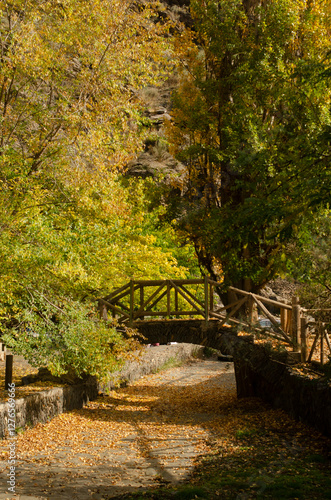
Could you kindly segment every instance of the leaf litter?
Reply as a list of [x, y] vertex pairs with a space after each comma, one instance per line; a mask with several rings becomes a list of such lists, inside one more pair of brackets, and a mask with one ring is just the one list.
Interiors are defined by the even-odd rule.
[[[17, 436], [18, 459], [24, 473], [18, 476], [18, 486], [22, 492], [54, 498], [61, 492], [61, 498], [74, 498], [82, 482], [88, 490], [78, 498], [113, 498], [126, 492], [139, 491], [154, 498], [162, 498], [169, 490], [154, 490], [165, 484], [177, 489], [187, 482], [192, 486], [206, 484], [203, 497], [192, 496], [187, 498], [216, 498], [219, 485], [215, 480], [209, 483], [215, 473], [221, 482], [223, 498], [238, 498], [246, 492], [242, 498], [259, 498], [262, 493], [269, 499], [268, 492], [278, 478], [309, 476], [311, 470], [315, 473], [316, 461], [309, 462], [305, 459], [312, 456], [321, 461], [321, 485], [330, 472], [328, 457], [331, 441], [309, 427], [292, 419], [281, 410], [274, 410], [256, 398], [237, 400], [232, 364], [198, 360], [188, 366], [179, 367], [144, 377], [130, 386], [114, 390], [107, 395], [100, 395], [96, 401], [91, 401], [82, 409], [59, 415], [47, 424], [39, 424]], [[325, 496], [313, 496], [310, 489], [309, 496], [275, 496], [275, 498], [329, 498]], [[5, 461], [7, 444], [4, 440], [0, 458]], [[144, 491], [152, 487], [151, 494]]]

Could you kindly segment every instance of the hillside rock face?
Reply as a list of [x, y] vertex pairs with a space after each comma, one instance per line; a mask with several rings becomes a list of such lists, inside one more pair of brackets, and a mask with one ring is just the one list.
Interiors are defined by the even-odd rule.
[[[146, 88], [141, 91], [140, 97], [146, 106], [145, 115], [149, 120], [151, 124], [150, 133], [150, 138], [145, 143], [145, 150], [127, 165], [126, 176], [143, 178], [152, 177], [156, 179], [164, 179], [161, 181], [168, 185], [171, 177], [176, 177], [181, 176], [184, 172], [184, 166], [173, 157], [168, 151], [165, 145], [164, 136], [164, 124], [171, 119], [171, 95], [178, 85], [178, 78], [175, 74], [171, 74], [161, 86], [151, 86]], [[193, 22], [189, 8], [190, 0], [164, 0], [158, 13], [158, 18], [154, 22], [162, 22], [162, 19], [169, 19], [177, 25], [178, 32], [182, 30], [183, 26], [192, 28]]]

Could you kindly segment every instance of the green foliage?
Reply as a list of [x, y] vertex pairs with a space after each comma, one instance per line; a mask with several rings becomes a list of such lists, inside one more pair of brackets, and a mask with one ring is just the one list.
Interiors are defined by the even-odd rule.
[[186, 63], [182, 85], [175, 97], [174, 123], [169, 126], [169, 135], [174, 150], [188, 168], [183, 186], [186, 196], [178, 200], [175, 213], [177, 229], [195, 244], [201, 265], [225, 283], [256, 290], [278, 272], [286, 269], [286, 245], [295, 235], [304, 215], [315, 211], [329, 203], [331, 182], [329, 165], [330, 151], [330, 109], [331, 87], [327, 71], [330, 66], [330, 10], [328, 2], [310, 3], [287, 0], [273, 0], [268, 2], [220, 1], [209, 0], [203, 3], [193, 0], [192, 5], [196, 31], [194, 38], [198, 45], [184, 45], [182, 50]]
[[101, 380], [106, 379], [109, 373], [121, 367], [127, 357], [129, 351], [138, 348], [138, 342], [129, 335], [125, 336], [116, 330], [97, 318], [95, 309], [92, 304], [85, 304], [75, 301], [67, 301], [61, 309], [48, 302], [42, 296], [37, 300], [31, 302], [30, 307], [23, 310], [16, 316], [17, 324], [14, 334], [12, 330], [2, 336], [4, 340], [11, 349], [21, 354], [34, 366], [47, 366], [53, 375], [59, 376], [69, 371], [78, 376], [82, 376], [86, 374], [97, 376]]
[[[299, 229], [295, 240], [288, 246], [287, 251], [289, 255], [288, 269], [292, 276], [302, 284], [300, 291], [301, 302], [304, 307], [308, 308], [331, 309], [331, 303], [331, 218], [330, 209], [325, 209], [320, 211], [317, 215], [306, 217]], [[313, 313], [315, 317], [325, 322], [331, 323], [330, 315], [329, 311]]]
[[218, 354], [219, 352], [217, 350], [207, 346], [205, 346], [203, 351], [204, 355], [208, 358], [210, 358]]
[[176, 260], [179, 266], [187, 269], [188, 277], [195, 277], [200, 276], [200, 271], [196, 255], [192, 246], [189, 240], [179, 241], [178, 236], [173, 226], [167, 216], [167, 207], [164, 198], [167, 194], [168, 187], [162, 181], [162, 179], [152, 179], [148, 178], [144, 180], [138, 179], [124, 180], [123, 185], [128, 195], [131, 203], [137, 213], [144, 213], [144, 219], [143, 236], [153, 235], [155, 245], [167, 254], [171, 254]]
[[[132, 278], [159, 278], [171, 276], [185, 277], [186, 269], [179, 265], [169, 249], [163, 248], [152, 234], [143, 202], [131, 202], [130, 196], [119, 180], [122, 169], [142, 145], [144, 137], [139, 89], [159, 81], [168, 65], [163, 53], [169, 46], [167, 23], [158, 24], [153, 21], [154, 10], [147, 2], [140, 6], [130, 0], [118, 2], [90, 1], [41, 2], [16, 0], [11, 3], [0, 1], [0, 35], [1, 58], [0, 81], [0, 235], [0, 334], [6, 334], [6, 343], [36, 364], [48, 364], [53, 373], [61, 373], [70, 366], [79, 373], [84, 372], [101, 375], [117, 363], [117, 347], [122, 352], [132, 347], [112, 330], [90, 318], [90, 303]], [[58, 323], [51, 320], [60, 309], [64, 311]], [[25, 327], [37, 335], [33, 338], [25, 333]]]
[[182, 360], [177, 358], [177, 356], [171, 356], [158, 368], [154, 371], [154, 373], [158, 373], [168, 369], [174, 368], [182, 366], [185, 362]]

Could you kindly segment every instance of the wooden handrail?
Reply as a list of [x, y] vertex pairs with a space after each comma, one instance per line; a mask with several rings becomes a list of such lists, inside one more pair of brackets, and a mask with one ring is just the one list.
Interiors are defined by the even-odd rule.
[[[308, 354], [307, 338], [309, 322], [305, 314], [322, 311], [330, 311], [330, 309], [305, 309], [300, 306], [298, 299], [293, 300], [292, 304], [270, 299], [254, 293], [233, 287], [227, 289], [238, 294], [239, 298], [230, 304], [214, 309], [214, 290], [223, 284], [206, 277], [193, 279], [143, 280], [133, 280], [110, 293], [107, 297], [99, 300], [102, 311], [102, 305], [119, 316], [118, 322], [127, 322], [131, 325], [138, 320], [143, 321], [145, 317], [159, 317], [164, 318], [172, 316], [178, 318], [182, 316], [202, 316], [207, 323], [210, 319], [219, 320], [221, 326], [228, 321], [252, 329], [257, 332], [264, 331], [258, 324], [253, 324], [251, 310], [253, 302], [271, 322], [275, 331], [269, 332], [272, 337], [286, 342], [295, 349], [301, 349], [301, 360], [311, 359], [319, 339], [325, 340], [327, 348], [331, 351], [331, 343], [327, 330], [321, 330], [320, 323], [316, 324], [317, 332], [312, 348]], [[247, 300], [249, 313], [247, 322], [239, 320], [233, 317]], [[281, 312], [281, 325], [265, 306], [265, 304], [277, 307]], [[189, 285], [203, 285], [198, 297], [196, 290], [189, 290]], [[188, 311], [186, 306], [179, 310], [179, 298], [181, 298], [181, 304], [187, 303], [192, 309]], [[321, 344], [321, 359], [324, 359], [324, 348]], [[158, 310], [152, 310], [163, 300], [162, 307], [158, 306]], [[134, 294], [139, 289], [140, 293]], [[149, 287], [153, 289], [147, 291]]]
[[275, 301], [256, 294], [252, 294], [252, 292], [249, 292], [238, 289], [234, 287], [229, 287], [229, 290], [233, 291], [242, 295], [248, 296], [252, 296], [253, 295], [258, 298], [259, 301], [260, 299], [260, 302], [264, 302], [270, 305], [272, 305], [283, 308], [288, 310], [292, 310], [292, 306], [286, 303]]

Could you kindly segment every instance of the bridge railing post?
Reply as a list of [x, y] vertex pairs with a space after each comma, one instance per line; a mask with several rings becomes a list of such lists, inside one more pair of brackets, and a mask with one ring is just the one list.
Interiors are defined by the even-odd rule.
[[171, 296], [170, 294], [171, 290], [171, 286], [169, 280], [167, 280], [167, 314], [168, 318], [170, 317], [171, 307]]
[[[178, 292], [177, 288], [176, 290], [175, 288], [175, 312], [178, 313], [179, 311], [178, 293]], [[181, 317], [177, 314], [176, 314], [176, 318]]]
[[296, 351], [300, 350], [301, 338], [301, 309], [299, 301], [299, 297], [293, 295], [292, 300], [292, 333], [293, 349], [295, 353]]
[[214, 287], [212, 283], [211, 282], [209, 286], [210, 300], [210, 311], [213, 312], [214, 306]]
[[301, 361], [306, 363], [307, 359], [307, 348], [308, 350], [307, 342], [308, 324], [308, 320], [305, 316], [301, 318]]
[[133, 325], [134, 315], [134, 280], [130, 280], [130, 311], [129, 324], [132, 328]]
[[207, 326], [209, 319], [209, 285], [208, 278], [206, 275], [204, 278], [204, 292], [205, 298], [204, 296], [205, 308], [205, 322]]

